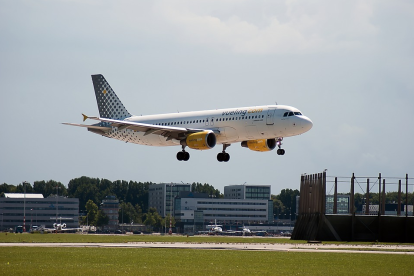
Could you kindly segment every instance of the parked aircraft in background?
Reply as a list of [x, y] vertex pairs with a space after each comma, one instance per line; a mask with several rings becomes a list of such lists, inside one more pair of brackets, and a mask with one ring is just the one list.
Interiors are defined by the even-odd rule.
[[100, 116], [95, 118], [83, 114], [83, 120], [90, 119], [100, 122], [91, 125], [68, 123], [63, 124], [75, 126], [86, 127], [88, 131], [107, 137], [131, 143], [152, 146], [181, 146], [182, 150], [177, 153], [178, 161], [188, 161], [191, 155], [186, 151], [186, 147], [198, 150], [208, 150], [213, 148], [218, 144], [222, 144], [222, 151], [217, 154], [217, 160], [221, 162], [228, 162], [231, 156], [225, 151], [232, 143], [240, 143], [244, 147], [254, 151], [263, 152], [271, 151], [277, 147], [277, 155], [285, 155], [285, 150], [281, 148], [283, 138], [302, 134], [310, 130], [313, 125], [311, 120], [294, 107], [282, 105], [269, 105], [233, 108], [165, 114], [140, 116], [130, 115], [109, 84], [102, 75], [92, 75], [92, 78]]
[[222, 227], [222, 225], [217, 225], [217, 223], [215, 219], [215, 224], [213, 225], [207, 225], [207, 227], [205, 228], [209, 229], [209, 233], [212, 234], [219, 234], [223, 232]]

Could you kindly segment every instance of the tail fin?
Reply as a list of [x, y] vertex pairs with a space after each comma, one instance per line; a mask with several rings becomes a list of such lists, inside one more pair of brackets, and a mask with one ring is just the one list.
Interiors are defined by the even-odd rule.
[[126, 109], [113, 90], [105, 79], [103, 75], [97, 74], [99, 75], [92, 75], [92, 79], [94, 87], [97, 102], [100, 116], [102, 118], [107, 118], [121, 120], [131, 116], [131, 115]]

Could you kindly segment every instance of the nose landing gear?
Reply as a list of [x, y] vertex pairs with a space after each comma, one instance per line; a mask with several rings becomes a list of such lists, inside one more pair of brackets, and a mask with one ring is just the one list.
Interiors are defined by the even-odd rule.
[[223, 144], [223, 150], [222, 152], [217, 154], [217, 160], [220, 162], [228, 162], [230, 160], [230, 156], [229, 154], [225, 152], [226, 148], [230, 146], [232, 144]]
[[277, 143], [276, 143], [278, 147], [277, 154], [279, 155], [283, 155], [285, 154], [285, 150], [281, 148], [282, 143], [283, 139], [283, 137], [277, 139]]

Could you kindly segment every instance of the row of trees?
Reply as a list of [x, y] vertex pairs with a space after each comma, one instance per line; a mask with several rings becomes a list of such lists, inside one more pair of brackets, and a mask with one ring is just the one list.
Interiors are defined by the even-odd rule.
[[[155, 208], [148, 208], [148, 190], [152, 182], [142, 182], [118, 180], [112, 181], [106, 179], [92, 178], [84, 176], [70, 180], [66, 188], [62, 183], [53, 180], [45, 181], [35, 181], [32, 186], [30, 183], [22, 183], [16, 186], [4, 183], [0, 185], [0, 197], [5, 193], [37, 193], [42, 194], [45, 198], [56, 194], [79, 199], [79, 207], [82, 213], [87, 214], [81, 218], [80, 223], [98, 226], [104, 225], [108, 223], [108, 219], [103, 212], [99, 211], [99, 206], [104, 198], [109, 195], [114, 195], [120, 202], [119, 219], [120, 223], [143, 223], [147, 225], [151, 225], [156, 229], [160, 229], [169, 223], [169, 218], [162, 219]], [[213, 197], [223, 197], [219, 190], [208, 184], [191, 183], [192, 191], [206, 193]], [[175, 224], [174, 218], [173, 223]]]
[[[62, 183], [53, 180], [45, 181], [35, 181], [32, 186], [30, 183], [20, 184], [16, 186], [4, 183], [0, 185], [0, 197], [4, 193], [23, 193], [26, 189], [26, 193], [39, 193], [46, 197], [57, 193], [64, 196], [70, 197], [79, 198], [79, 208], [87, 213], [82, 222], [97, 226], [104, 225], [108, 218], [101, 212], [98, 207], [106, 196], [113, 195], [120, 201], [119, 219], [120, 223], [128, 223], [135, 222], [153, 226], [157, 229], [161, 229], [164, 225], [169, 225], [169, 218], [165, 220], [161, 218], [154, 208], [148, 208], [148, 190], [152, 182], [142, 182], [118, 180], [112, 181], [106, 179], [92, 178], [84, 176], [70, 180], [66, 188]], [[296, 211], [296, 198], [299, 194], [299, 190], [284, 189], [277, 195], [270, 195], [273, 202], [273, 214], [280, 218], [293, 218]], [[194, 192], [206, 193], [212, 197], [223, 197], [219, 190], [208, 184], [192, 183], [190, 189]], [[386, 197], [386, 203], [398, 202], [398, 192], [387, 192]], [[365, 202], [365, 194], [355, 193], [355, 202], [356, 208]], [[369, 197], [371, 204], [378, 204], [378, 193], [370, 193]], [[408, 201], [411, 205], [414, 201], [414, 193], [409, 193], [409, 199]], [[405, 200], [405, 196], [403, 192], [402, 198]]]

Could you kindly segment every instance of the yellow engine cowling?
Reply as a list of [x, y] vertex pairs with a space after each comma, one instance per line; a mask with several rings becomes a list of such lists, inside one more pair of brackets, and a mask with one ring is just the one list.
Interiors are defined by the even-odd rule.
[[180, 142], [183, 144], [188, 147], [192, 149], [203, 150], [211, 149], [212, 148], [216, 145], [216, 137], [214, 133], [209, 131], [205, 131], [203, 132], [199, 132], [188, 135], [186, 139]]
[[274, 139], [260, 139], [256, 140], [253, 140], [243, 141], [241, 144], [242, 147], [246, 147], [254, 151], [265, 152], [273, 150], [276, 146], [276, 140]]

